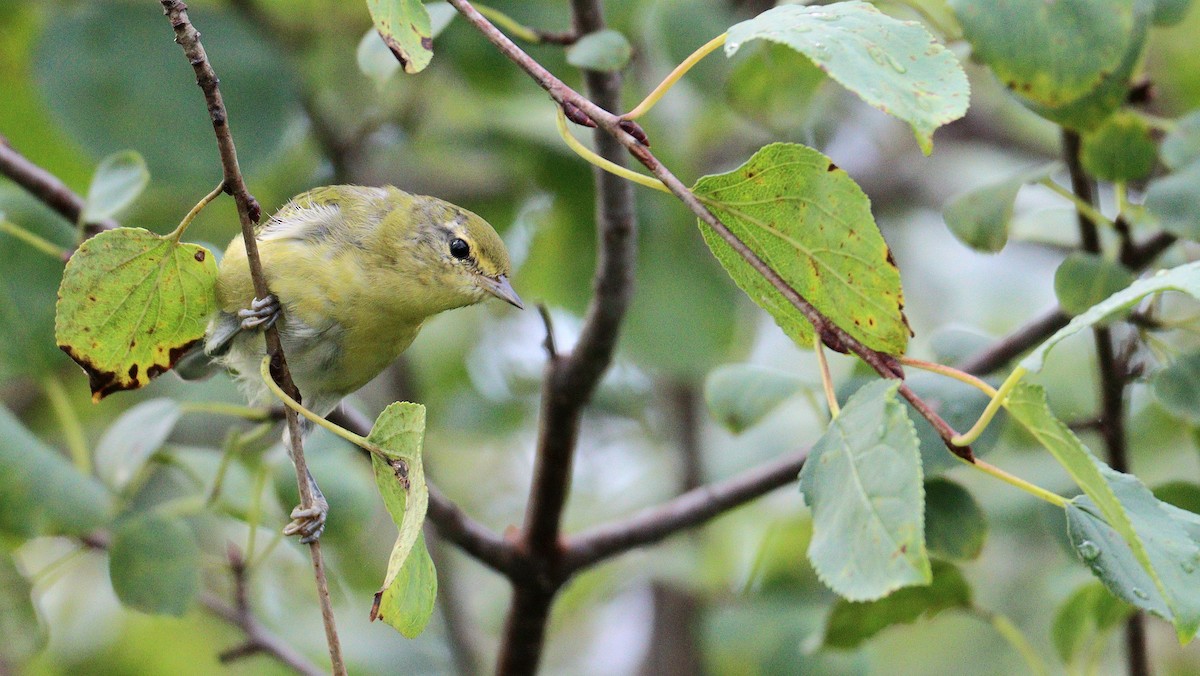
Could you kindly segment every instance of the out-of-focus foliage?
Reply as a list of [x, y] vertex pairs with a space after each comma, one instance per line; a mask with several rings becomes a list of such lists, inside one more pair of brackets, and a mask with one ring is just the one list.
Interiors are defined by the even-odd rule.
[[[972, 106], [964, 119], [936, 132], [936, 153], [923, 157], [907, 124], [872, 109], [790, 48], [753, 40], [730, 59], [709, 56], [641, 120], [657, 156], [686, 182], [732, 170], [761, 147], [775, 141], [812, 145], [861, 187], [901, 274], [912, 356], [960, 360], [1056, 303], [1054, 275], [1078, 232], [1070, 204], [1031, 183], [1046, 175], [1065, 185], [1061, 167], [1032, 178], [1026, 172], [1060, 158], [1058, 122], [1086, 129], [1090, 170], [1129, 180], [1120, 193], [1102, 183], [1103, 209], [1125, 200], [1136, 240], [1161, 227], [1190, 240], [1200, 239], [1194, 108], [1200, 105], [1200, 64], [1194, 56], [1200, 11], [1180, 0], [1054, 3], [921, 0], [919, 15], [895, 3], [874, 3], [895, 19], [921, 21], [967, 69]], [[262, 656], [222, 668], [215, 656], [243, 638], [190, 599], [197, 588], [229, 602], [228, 547], [235, 546], [251, 568], [250, 603], [260, 620], [318, 664], [324, 657], [307, 553], [276, 535], [296, 499], [294, 475], [272, 428], [236, 416], [242, 398], [226, 376], [187, 385], [169, 376], [91, 405], [84, 376], [54, 344], [53, 310], [64, 265], [0, 230], [0, 532], [0, 660], [25, 672], [262, 673], [277, 667]], [[1102, 673], [1119, 673], [1121, 604], [1089, 575], [1084, 539], [1069, 540], [1062, 513], [961, 466], [923, 420], [915, 423], [921, 460], [925, 481], [924, 537], [932, 562], [934, 587], [909, 587], [866, 607], [834, 600], [804, 557], [814, 526], [794, 486], [730, 513], [694, 533], [614, 560], [573, 580], [554, 610], [544, 663], [546, 673], [636, 674], [663, 627], [696, 626], [690, 648], [713, 673], [936, 673], [952, 663], [963, 674], [1019, 673], [1028, 666], [967, 604], [1011, 617], [1045, 662], [1100, 663]], [[338, 181], [396, 186], [452, 200], [496, 223], [519, 261], [513, 283], [525, 299], [550, 306], [561, 350], [569, 350], [591, 294], [596, 251], [590, 169], [557, 141], [548, 97], [465, 23], [432, 2], [433, 60], [416, 76], [359, 64], [387, 65], [365, 3], [333, 0], [197, 0], [188, 4], [219, 76], [244, 172], [267, 215], [301, 190]], [[569, 532], [630, 514], [677, 493], [689, 462], [707, 480], [720, 479], [818, 441], [828, 424], [811, 350], [795, 344], [735, 286], [703, 244], [690, 213], [668, 197], [639, 190], [637, 288], [613, 371], [584, 419], [566, 523]], [[165, 234], [221, 177], [210, 122], [192, 74], [155, 2], [44, 3], [0, 2], [0, 136], [84, 196], [105, 156], [132, 149], [144, 157], [153, 180], [115, 219]], [[424, 460], [432, 482], [497, 533], [522, 522], [534, 440], [544, 331], [536, 313], [481, 306], [430, 321], [401, 364], [352, 399], [371, 416], [396, 399], [420, 400], [429, 411]], [[324, 547], [348, 659], [356, 673], [453, 673], [452, 635], [464, 636], [481, 670], [490, 665], [509, 597], [504, 581], [430, 537], [442, 602], [422, 637], [409, 641], [367, 616], [397, 536], [363, 454], [320, 432], [309, 443], [311, 465], [332, 506]], [[1133, 304], [1152, 340], [1131, 357], [1144, 376], [1128, 386], [1130, 464], [1163, 503], [1149, 503], [1194, 539], [1195, 525], [1166, 503], [1184, 507], [1200, 472], [1195, 414], [1185, 401], [1196, 337], [1178, 329], [1197, 307], [1179, 293]], [[694, 49], [771, 4], [701, 0], [610, 0], [605, 18], [632, 46], [622, 93], [630, 108]], [[1038, 381], [1059, 419], [1094, 420], [1097, 394], [1090, 336], [1072, 336], [1047, 356]], [[1026, 432], [995, 424], [974, 448], [993, 463], [1069, 497], [1078, 490]], [[3, 219], [69, 248], [75, 228], [0, 178]], [[982, 394], [909, 368], [910, 384], [962, 431], [983, 409]], [[553, 31], [570, 27], [569, 2], [498, 0], [489, 4], [525, 25]], [[1200, 669], [1198, 647], [1180, 647], [1168, 622], [1149, 618], [1153, 661], [1178, 674]], [[1079, 498], [1068, 511], [1101, 552], [1144, 572], [1133, 551]], [[222, 197], [202, 213], [187, 236], [219, 252], [239, 228], [232, 201]], [[522, 45], [550, 70], [580, 89], [585, 80], [559, 45]], [[784, 374], [782, 381], [713, 375], [714, 417], [702, 409], [704, 378], [724, 363]], [[1004, 182], [999, 198], [939, 217], [950, 197]], [[1062, 38], [1053, 50], [1014, 45], [1017, 24]], [[849, 358], [832, 356], [834, 379], [846, 395], [863, 385]], [[1112, 152], [1127, 130], [1145, 152], [1146, 125], [1160, 160]], [[1055, 13], [1073, 8], [1096, 24], [1083, 34], [1066, 32]], [[1145, 76], [1158, 98], [1128, 106], [1125, 86]], [[677, 442], [689, 424], [700, 431], [699, 460], [687, 460]], [[848, 616], [848, 651], [818, 648]], [[110, 535], [111, 555], [80, 544], [78, 535]], [[1151, 578], [1129, 583], [1103, 572], [1110, 587], [1157, 591]], [[1159, 265], [1176, 267], [1193, 253], [1177, 245]], [[149, 616], [121, 605], [184, 614], [180, 620]], [[1081, 423], [1079, 440], [1098, 450], [1101, 438]], [[1045, 20], [1004, 16], [1035, 5]], [[139, 534], [145, 520], [172, 524]], [[1110, 255], [1116, 234], [1101, 228]]]

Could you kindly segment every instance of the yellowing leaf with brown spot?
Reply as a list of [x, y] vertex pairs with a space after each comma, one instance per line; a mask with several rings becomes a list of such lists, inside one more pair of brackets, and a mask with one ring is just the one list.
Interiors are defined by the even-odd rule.
[[[903, 354], [911, 333], [903, 311], [903, 296], [899, 272], [871, 214], [869, 200], [856, 183], [820, 152], [801, 145], [777, 142], [760, 149], [748, 162], [731, 172], [700, 178], [693, 190], [724, 224], [801, 296], [832, 321], [868, 347], [891, 354]], [[758, 273], [702, 220], [699, 227], [708, 246], [740, 288], [772, 315], [783, 330], [802, 347], [812, 345], [812, 327], [770, 282]]]
[[102, 233], [86, 241], [68, 261], [59, 290], [55, 327], [56, 343], [86, 370], [95, 402], [116, 391], [140, 388], [173, 365], [185, 352], [203, 338], [210, 315], [215, 309], [214, 286], [218, 267], [211, 253], [199, 245], [177, 242], [143, 229], [121, 228]]

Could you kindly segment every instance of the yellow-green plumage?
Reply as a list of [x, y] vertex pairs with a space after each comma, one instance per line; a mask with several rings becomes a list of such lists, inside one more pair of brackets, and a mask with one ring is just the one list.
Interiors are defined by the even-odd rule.
[[[491, 226], [475, 214], [435, 198], [413, 195], [392, 187], [328, 186], [298, 195], [259, 229], [256, 239], [268, 284], [283, 310], [277, 325], [289, 366], [306, 404], [321, 415], [330, 411], [342, 397], [364, 386], [410, 345], [425, 320], [442, 311], [474, 304], [492, 295], [520, 305], [506, 279], [511, 270], [507, 250]], [[255, 296], [241, 237], [233, 239], [222, 260], [216, 292], [221, 314], [211, 324], [205, 349], [225, 366], [241, 374], [253, 397], [263, 395], [257, 370], [265, 351], [262, 332], [242, 329], [238, 311], [249, 307]], [[461, 254], [464, 242], [470, 254], [459, 258], [451, 252], [454, 239]]]

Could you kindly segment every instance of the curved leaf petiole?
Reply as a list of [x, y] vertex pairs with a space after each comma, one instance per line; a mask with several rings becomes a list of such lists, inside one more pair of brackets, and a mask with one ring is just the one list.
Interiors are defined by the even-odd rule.
[[831, 419], [836, 419], [840, 413], [840, 409], [833, 386], [830, 371], [824, 350], [824, 345], [820, 335], [814, 332], [814, 349], [819, 365], [822, 384], [825, 396], [827, 400], [831, 416]]
[[1012, 389], [1016, 386], [1027, 371], [1022, 367], [1017, 367], [994, 393], [991, 400], [973, 427], [965, 433], [955, 437], [950, 441], [957, 446], [966, 446], [978, 439], [1004, 403]]
[[691, 54], [681, 63], [636, 107], [621, 117], [624, 119], [633, 120], [645, 114], [693, 67], [706, 56], [724, 44], [728, 33], [723, 33], [714, 38]]
[[572, 136], [568, 128], [565, 114], [561, 107], [557, 107], [557, 128], [563, 140], [574, 152], [587, 161], [604, 170], [643, 186], [669, 193], [671, 192], [662, 182], [655, 178], [641, 174], [616, 164], [604, 158], [585, 146]]
[[996, 396], [997, 390], [981, 379], [971, 374], [952, 367], [933, 362], [901, 356], [899, 360], [903, 365], [939, 374], [959, 381], [976, 388], [992, 399]]
[[210, 203], [218, 197], [224, 190], [225, 182], [221, 181], [214, 190], [207, 195], [188, 212], [175, 230], [166, 236], [174, 242], [178, 243], [187, 228], [198, 214]]
[[965, 464], [969, 465], [989, 475], [1013, 486], [1053, 505], [1065, 509], [1069, 501], [1065, 498], [1009, 473], [977, 457], [971, 462], [956, 456]]
[[285, 393], [273, 379], [270, 373], [270, 356], [264, 358], [260, 366], [260, 375], [271, 392], [286, 405], [313, 423], [329, 431], [335, 435], [385, 460], [389, 460], [390, 456], [382, 449], [367, 439], [335, 424], [314, 413]]

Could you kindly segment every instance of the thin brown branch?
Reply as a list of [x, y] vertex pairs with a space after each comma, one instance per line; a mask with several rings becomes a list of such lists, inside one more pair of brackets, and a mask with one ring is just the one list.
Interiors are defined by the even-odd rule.
[[[531, 489], [518, 549], [532, 560], [535, 575], [532, 580], [514, 580], [514, 594], [503, 634], [497, 672], [503, 674], [533, 673], [539, 663], [549, 609], [564, 576], [556, 570], [562, 553], [560, 538], [561, 523], [568, 495], [582, 412], [612, 361], [624, 316], [632, 299], [636, 261], [636, 225], [632, 184], [597, 168], [593, 175], [596, 194], [597, 264], [593, 282], [594, 293], [588, 308], [579, 339], [569, 354], [550, 355], [543, 381], [539, 435]], [[579, 97], [595, 108], [620, 109], [620, 74], [585, 71], [588, 93], [596, 103]], [[584, 35], [606, 27], [599, 0], [572, 0], [574, 32]], [[616, 139], [597, 130], [594, 138], [598, 154], [623, 166], [626, 156]]]
[[[5, 138], [0, 135], [0, 174], [10, 179], [40, 201], [72, 223], [78, 223], [84, 207], [84, 199], [74, 192], [55, 176], [29, 160], [11, 146]], [[85, 225], [85, 235], [93, 235], [101, 231], [116, 228], [117, 224], [110, 218]]]
[[[1008, 362], [1040, 343], [1070, 321], [1070, 316], [1056, 306], [1027, 323], [993, 344], [968, 358], [958, 365], [961, 370], [977, 375], [984, 375], [1003, 368]], [[1178, 240], [1175, 236], [1166, 232], [1158, 232], [1139, 244], [1134, 244], [1122, 250], [1121, 262], [1135, 272], [1145, 269], [1160, 255]]]
[[[178, 0], [161, 0], [164, 12], [174, 30], [175, 38], [194, 70], [198, 85], [204, 94], [218, 147], [226, 192], [235, 199], [256, 297], [265, 299], [270, 293], [263, 271], [253, 227], [260, 217], [260, 207], [247, 188], [239, 167], [234, 141], [229, 127], [228, 116], [218, 85], [219, 81], [200, 41], [200, 35], [188, 18], [186, 4]], [[334, 617], [319, 540], [313, 539], [309, 547], [325, 631], [334, 673], [340, 676], [346, 673]], [[291, 408], [286, 410], [291, 454], [295, 467], [298, 487], [303, 507], [312, 507], [314, 500], [303, 451], [303, 442], [297, 415]], [[284, 391], [299, 401], [300, 396], [287, 367], [277, 328], [272, 324], [265, 332], [267, 351], [271, 358], [271, 375]]]
[[230, 570], [234, 583], [234, 606], [230, 607], [211, 595], [202, 596], [201, 601], [211, 612], [240, 628], [246, 636], [245, 642], [221, 653], [219, 659], [223, 664], [261, 653], [266, 653], [301, 674], [321, 674], [320, 670], [288, 645], [265, 629], [254, 615], [249, 600], [249, 579], [244, 557], [236, 547], [230, 546], [227, 554]]
[[564, 567], [573, 572], [635, 548], [658, 542], [682, 530], [699, 525], [725, 512], [740, 506], [777, 488], [794, 482], [808, 455], [807, 449], [780, 458], [769, 464], [754, 468], [730, 479], [691, 490], [664, 504], [648, 509], [633, 516], [607, 525], [598, 526], [567, 539], [565, 547]]
[[222, 660], [226, 661], [251, 654], [264, 653], [269, 655], [300, 674], [313, 675], [321, 674], [324, 672], [296, 651], [288, 644], [265, 628], [252, 614], [243, 613], [212, 595], [206, 593], [200, 597], [201, 604], [214, 615], [239, 628], [246, 636], [246, 642], [231, 651], [222, 652]]
[[[882, 376], [888, 378], [903, 378], [902, 369], [892, 356], [870, 349], [827, 318], [793, 288], [743, 242], [701, 202], [697, 196], [659, 161], [639, 138], [645, 139], [639, 128], [632, 129], [637, 135], [630, 134], [630, 123], [604, 109], [576, 92], [544, 68], [504, 35], [465, 0], [449, 0], [452, 5], [506, 56], [524, 70], [565, 109], [577, 109], [577, 116], [590, 121], [606, 132], [636, 158], [705, 224], [709, 227], [801, 313], [830, 347], [854, 353]], [[901, 393], [931, 422], [951, 451], [970, 461], [973, 457], [969, 447], [957, 447], [950, 441], [957, 433], [910, 390], [902, 388]]]
[[[1118, 472], [1129, 472], [1128, 446], [1125, 425], [1124, 397], [1126, 381], [1126, 365], [1116, 358], [1111, 327], [1094, 325], [1093, 330], [1100, 380], [1100, 431], [1106, 445], [1109, 464]], [[1081, 136], [1073, 130], [1063, 130], [1063, 151], [1074, 194], [1089, 205], [1095, 205], [1095, 184], [1081, 163]], [[1132, 676], [1143, 676], [1150, 673], [1143, 613], [1137, 612], [1129, 619], [1125, 627], [1125, 648], [1128, 673]], [[1084, 251], [1094, 254], [1101, 254], [1101, 244], [1096, 223], [1082, 210], [1076, 210], [1081, 234], [1081, 246]], [[1122, 240], [1121, 259], [1130, 257], [1127, 235]]]

